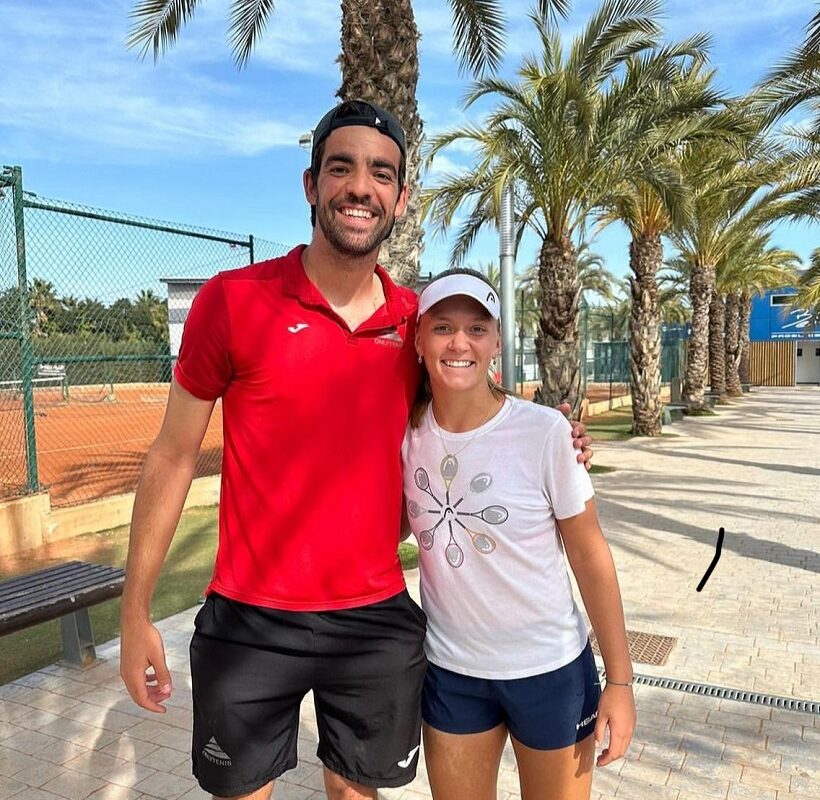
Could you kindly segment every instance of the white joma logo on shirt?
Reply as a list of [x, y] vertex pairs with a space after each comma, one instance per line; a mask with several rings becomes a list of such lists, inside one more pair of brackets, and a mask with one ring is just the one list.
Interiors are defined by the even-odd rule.
[[295, 325], [288, 327], [288, 331], [295, 334], [300, 332], [300, 331], [309, 327], [309, 325], [305, 323], [299, 323]]

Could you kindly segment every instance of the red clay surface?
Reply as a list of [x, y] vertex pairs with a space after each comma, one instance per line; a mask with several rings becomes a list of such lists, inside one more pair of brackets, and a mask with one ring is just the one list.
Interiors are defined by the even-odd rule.
[[[49, 489], [52, 506], [59, 507], [79, 504], [112, 495], [134, 491], [147, 449], [159, 430], [168, 393], [168, 384], [115, 384], [112, 397], [104, 387], [71, 388], [69, 401], [64, 401], [58, 389], [35, 389], [35, 420], [40, 487]], [[3, 397], [0, 406], [0, 500], [18, 496], [26, 491], [25, 445], [22, 402], [18, 394]], [[197, 464], [196, 477], [218, 474], [221, 468], [222, 436], [221, 404], [217, 403]]]
[[[59, 507], [81, 504], [109, 496], [134, 491], [146, 452], [160, 428], [168, 390], [168, 384], [115, 384], [112, 397], [106, 387], [80, 387], [70, 389], [70, 399], [66, 402], [58, 389], [35, 389], [35, 409], [38, 468], [41, 487], [49, 489], [52, 506]], [[0, 397], [0, 501], [18, 496], [26, 492], [25, 441], [21, 395], [8, 393]], [[218, 402], [198, 458], [196, 477], [218, 474], [221, 468], [222, 440], [221, 406]], [[609, 384], [588, 385], [590, 403], [610, 398]], [[613, 384], [612, 397], [627, 393], [628, 388], [622, 384]], [[526, 383], [523, 396], [530, 398], [538, 383]]]

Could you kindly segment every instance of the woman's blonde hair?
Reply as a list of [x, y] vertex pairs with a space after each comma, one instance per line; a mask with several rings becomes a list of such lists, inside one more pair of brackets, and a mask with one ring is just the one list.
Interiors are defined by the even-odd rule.
[[[421, 366], [422, 375], [410, 415], [410, 424], [413, 429], [418, 428], [429, 404], [432, 400], [432, 391], [428, 372], [423, 362]], [[439, 274], [431, 281], [429, 285], [447, 276], [457, 274], [470, 275], [479, 278], [494, 290], [496, 289], [486, 276], [479, 271], [468, 268], [452, 268]], [[500, 384], [488, 373], [487, 378], [488, 385], [493, 395], [498, 399], [508, 396], [514, 396], [515, 393], [507, 389]], [[499, 326], [500, 333], [500, 321], [496, 320]]]

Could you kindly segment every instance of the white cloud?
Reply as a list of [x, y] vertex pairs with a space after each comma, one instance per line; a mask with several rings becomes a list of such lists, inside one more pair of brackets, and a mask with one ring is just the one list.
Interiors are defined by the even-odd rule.
[[[136, 52], [125, 50], [130, 0], [108, 3], [59, 4], [35, 6], [0, 0], [5, 39], [19, 45], [0, 49], [0, 94], [3, 98], [3, 114], [0, 120], [0, 146], [17, 157], [38, 155], [56, 160], [69, 160], [89, 154], [139, 160], [139, 153], [152, 152], [182, 155], [253, 155], [277, 146], [296, 146], [299, 134], [311, 126], [298, 107], [266, 112], [259, 108], [260, 84], [266, 79], [265, 64], [281, 56], [292, 70], [319, 72], [318, 63], [332, 73], [331, 43], [314, 48], [314, 59], [299, 63], [276, 44], [288, 37], [295, 48], [300, 42], [293, 29], [302, 26], [306, 39], [321, 29], [319, 10], [326, 14], [334, 4], [324, 0], [304, 13], [292, 12], [269, 24], [271, 36], [254, 74], [237, 79], [225, 37], [227, 18], [225, 2], [205, 3], [174, 47], [156, 64], [138, 62]], [[282, 4], [294, 10], [301, 4]], [[275, 21], [283, 22], [281, 31], [276, 28]]]
[[437, 179], [449, 175], [457, 174], [466, 171], [465, 166], [456, 162], [445, 155], [439, 154], [433, 160], [425, 172], [425, 182], [431, 179]]

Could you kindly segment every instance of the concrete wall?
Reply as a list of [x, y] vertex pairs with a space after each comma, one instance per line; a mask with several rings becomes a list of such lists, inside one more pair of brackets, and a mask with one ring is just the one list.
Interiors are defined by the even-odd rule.
[[[134, 500], [134, 493], [114, 496], [83, 505], [58, 509], [51, 509], [48, 492], [38, 494], [0, 503], [0, 556], [7, 556], [39, 547], [45, 544], [129, 524]], [[194, 479], [185, 504], [185, 508], [214, 505], [219, 502], [220, 479], [220, 475]]]

